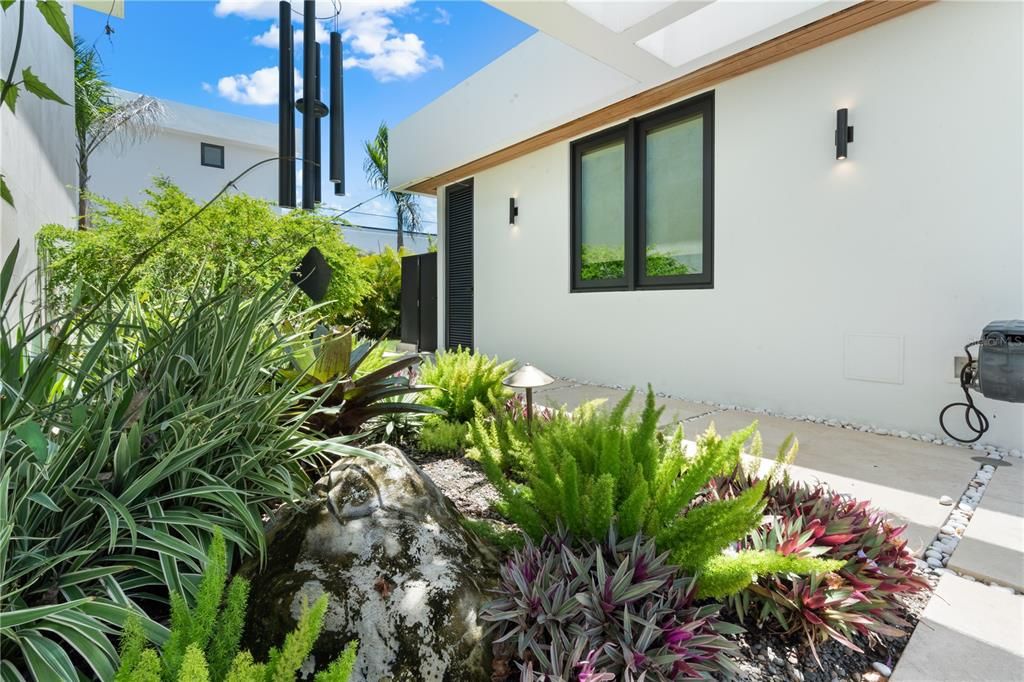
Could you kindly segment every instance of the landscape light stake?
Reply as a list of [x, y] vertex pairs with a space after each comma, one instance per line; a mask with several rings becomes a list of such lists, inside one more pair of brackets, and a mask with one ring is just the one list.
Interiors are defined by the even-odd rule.
[[553, 383], [554, 379], [541, 370], [527, 363], [501, 381], [504, 385], [511, 388], [525, 388], [527, 406], [526, 411], [528, 432], [532, 436], [533, 389], [545, 386]]

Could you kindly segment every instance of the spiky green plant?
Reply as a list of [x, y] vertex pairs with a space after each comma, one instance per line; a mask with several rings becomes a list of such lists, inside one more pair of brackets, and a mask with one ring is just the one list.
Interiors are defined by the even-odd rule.
[[444, 411], [446, 420], [457, 422], [469, 422], [475, 417], [475, 404], [480, 403], [490, 410], [496, 410], [512, 394], [502, 383], [514, 364], [512, 360], [504, 362], [468, 349], [459, 348], [438, 353], [433, 361], [427, 361], [422, 368], [420, 381], [432, 388], [423, 394], [423, 402]]
[[[766, 491], [766, 512], [771, 521], [758, 527], [741, 544], [742, 548], [775, 551], [786, 556], [812, 556], [836, 561], [841, 564], [834, 572], [815, 572], [805, 576], [783, 573], [763, 577], [730, 600], [742, 620], [806, 637], [817, 659], [816, 645], [831, 638], [854, 650], [861, 651], [853, 639], [858, 635], [876, 643], [882, 636], [901, 637], [909, 624], [899, 615], [903, 609], [897, 595], [929, 589], [927, 581], [915, 574], [915, 561], [902, 534], [905, 527], [895, 527], [881, 510], [821, 485], [796, 482], [784, 477], [769, 482]], [[715, 495], [725, 498], [740, 494], [758, 481], [742, 468], [715, 481]]]
[[553, 679], [616, 679], [628, 681], [650, 679], [712, 679], [712, 673], [729, 673], [734, 670], [725, 654], [733, 645], [721, 635], [741, 630], [718, 619], [719, 604], [695, 604], [697, 582], [666, 561], [667, 553], [657, 554], [653, 541], [637, 536], [619, 541], [613, 529], [603, 542], [575, 541], [561, 528], [535, 546], [531, 540], [502, 566], [497, 599], [486, 606], [481, 616], [492, 624], [497, 643], [511, 642], [522, 667]]
[[419, 450], [428, 453], [446, 453], [461, 454], [466, 446], [469, 434], [469, 425], [461, 422], [452, 422], [435, 415], [424, 419], [417, 441]]
[[[681, 427], [669, 438], [656, 428], [663, 409], [656, 408], [653, 392], [649, 388], [643, 410], [637, 418], [626, 414], [634, 393], [632, 389], [609, 413], [592, 404], [583, 406], [570, 415], [560, 414], [535, 429], [532, 438], [503, 418], [488, 418], [481, 410], [472, 426], [473, 443], [484, 470], [501, 497], [497, 508], [536, 540], [562, 523], [577, 537], [600, 539], [614, 522], [625, 536], [642, 532], [655, 539], [660, 549], [669, 551], [673, 562], [692, 574], [698, 574], [700, 595], [718, 597], [742, 590], [758, 575], [784, 570], [803, 573], [813, 569], [827, 569], [831, 564], [807, 557], [787, 557], [775, 552], [754, 550], [723, 554], [761, 523], [765, 481], [728, 500], [705, 500], [701, 494], [711, 479], [738, 466], [743, 446], [752, 439], [755, 455], [761, 447], [753, 425], [724, 439], [711, 428], [697, 440], [695, 455], [687, 455]], [[791, 455], [789, 438], [779, 450], [779, 462]]]
[[[121, 664], [114, 678], [115, 682], [148, 682], [155, 679], [173, 682], [293, 682], [319, 636], [329, 597], [323, 594], [311, 607], [304, 602], [297, 628], [286, 637], [283, 647], [271, 650], [267, 664], [257, 664], [247, 651], [239, 651], [248, 596], [248, 580], [235, 576], [227, 586], [228, 562], [224, 537], [219, 529], [215, 529], [194, 605], [190, 607], [183, 595], [173, 594], [170, 635], [158, 655], [146, 646], [145, 636], [137, 618], [131, 618], [126, 625], [121, 644]], [[317, 676], [315, 682], [346, 682], [354, 665], [357, 643], [351, 642], [341, 656]]]

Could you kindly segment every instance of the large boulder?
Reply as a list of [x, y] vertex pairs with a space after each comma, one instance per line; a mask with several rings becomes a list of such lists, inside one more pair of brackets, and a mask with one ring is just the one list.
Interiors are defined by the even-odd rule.
[[416, 682], [448, 680], [466, 682], [490, 680], [490, 643], [479, 615], [497, 581], [497, 557], [461, 524], [461, 514], [424, 474], [396, 448], [380, 445], [369, 448], [381, 461], [358, 457], [339, 461], [314, 487], [316, 500], [306, 509], [291, 513], [270, 531], [267, 563], [252, 579], [249, 620], [245, 645], [255, 653], [264, 653], [270, 646], [279, 645], [295, 625], [304, 600], [311, 602], [325, 592], [331, 594], [322, 634], [315, 647], [310, 668], [323, 668], [353, 638], [360, 642], [354, 682]]

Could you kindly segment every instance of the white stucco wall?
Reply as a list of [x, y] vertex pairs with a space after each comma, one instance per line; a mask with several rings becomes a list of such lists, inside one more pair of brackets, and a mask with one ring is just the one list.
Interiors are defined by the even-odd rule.
[[[90, 159], [90, 191], [101, 196], [118, 201], [141, 201], [144, 191], [152, 187], [153, 179], [158, 176], [167, 176], [192, 198], [200, 202], [208, 201], [231, 180], [249, 166], [278, 154], [275, 147], [245, 145], [211, 135], [198, 135], [164, 129], [145, 141], [131, 146], [102, 145]], [[258, 197], [277, 202], [277, 164], [272, 162], [260, 166], [236, 183], [237, 190]], [[218, 168], [200, 165], [201, 142], [225, 146], [225, 168]], [[265, 124], [273, 128], [273, 144], [276, 145], [276, 125]]]
[[[616, 384], [645, 384], [681, 396], [935, 433], [939, 409], [962, 395], [952, 375], [953, 358], [991, 319], [1024, 318], [1024, 139], [1022, 135], [1022, 5], [1018, 3], [941, 3], [932, 5], [716, 86], [715, 287], [710, 290], [569, 293], [569, 143], [556, 145], [475, 175], [475, 338], [479, 350], [534, 363], [550, 373]], [[1024, 406], [978, 399], [993, 425], [984, 441], [1014, 447], [1024, 446]], [[835, 109], [847, 106], [857, 135], [845, 163], [834, 159]], [[509, 196], [519, 197], [518, 226], [507, 226]], [[879, 372], [884, 382], [852, 379], [862, 369]], [[443, 264], [443, 189], [437, 202]], [[439, 329], [445, 329], [442, 274]], [[441, 128], [438, 138], [456, 134]]]
[[[21, 242], [16, 281], [35, 267], [34, 235], [43, 224], [54, 223], [73, 225], [77, 213], [74, 126], [74, 107], [40, 99], [21, 88], [14, 116], [6, 106], [0, 108], [0, 168], [13, 195], [15, 209], [0, 200], [0, 254], [5, 259], [17, 241]], [[27, 67], [68, 103], [73, 101], [73, 52], [47, 25], [34, 3], [27, 2], [25, 8], [25, 26], [16, 73]], [[18, 26], [18, 4], [0, 13], [0, 62], [5, 78], [13, 56]], [[62, 3], [70, 24], [72, 15], [70, 3]]]

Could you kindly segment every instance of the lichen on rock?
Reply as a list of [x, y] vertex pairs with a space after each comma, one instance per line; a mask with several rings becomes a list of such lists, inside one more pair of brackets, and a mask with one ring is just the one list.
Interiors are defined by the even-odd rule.
[[311, 602], [325, 592], [331, 594], [322, 634], [312, 654], [317, 668], [327, 664], [352, 638], [360, 641], [354, 681], [428, 682], [446, 680], [471, 682], [490, 680], [490, 644], [479, 614], [497, 580], [497, 559], [492, 551], [462, 525], [460, 514], [436, 487], [402, 452], [385, 444], [368, 448], [380, 459], [350, 458], [337, 462], [314, 488], [315, 501], [278, 522], [269, 534], [267, 562], [257, 573], [253, 566], [247, 570], [253, 582], [246, 643], [259, 654], [278, 642], [294, 627], [304, 599]]

